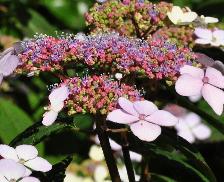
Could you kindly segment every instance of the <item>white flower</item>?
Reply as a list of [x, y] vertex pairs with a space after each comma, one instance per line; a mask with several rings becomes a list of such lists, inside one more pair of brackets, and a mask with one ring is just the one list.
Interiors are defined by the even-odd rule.
[[9, 159], [4, 159], [0, 160], [0, 182], [16, 182], [14, 181], [23, 182], [40, 182], [37, 178], [33, 177], [27, 177], [26, 174], [26, 169], [23, 165], [18, 163], [13, 160]]
[[206, 24], [213, 23], [217, 23], [219, 21], [218, 18], [210, 17], [206, 17], [203, 15], [201, 15], [200, 18], [201, 21]]
[[96, 145], [92, 145], [89, 152], [89, 156], [92, 160], [96, 161], [100, 161], [104, 160], [104, 155], [101, 147]]
[[3, 79], [3, 77], [8, 76], [13, 73], [14, 69], [15, 70], [19, 63], [19, 60], [17, 56], [13, 55], [14, 48], [10, 48], [6, 50], [0, 55], [0, 85]]
[[20, 163], [27, 167], [26, 170], [26, 176], [28, 176], [32, 173], [31, 172], [28, 168], [31, 168], [32, 170], [46, 172], [51, 170], [52, 169], [52, 165], [46, 160], [40, 157], [38, 157], [38, 152], [36, 148], [34, 146], [30, 145], [21, 145], [17, 146], [14, 150], [14, 148], [7, 145], [2, 145], [4, 144], [0, 145], [0, 156], [1, 156], [6, 159], [10, 159], [16, 161], [14, 162]]
[[77, 7], [80, 13], [83, 14], [87, 12], [88, 11], [88, 7], [86, 3], [80, 1], [79, 3], [78, 1]]
[[198, 140], [203, 140], [207, 139], [211, 136], [211, 132], [210, 128], [201, 122], [201, 118], [196, 114], [194, 113], [190, 113], [180, 118], [178, 123], [175, 127], [177, 131], [177, 134], [191, 143], [195, 142], [196, 138]]
[[93, 182], [93, 180], [91, 178], [87, 177], [83, 177], [79, 176], [74, 173], [70, 172], [66, 172], [66, 175], [64, 179], [64, 182]]
[[103, 165], [98, 165], [95, 170], [94, 173], [94, 180], [97, 182], [105, 182], [105, 178], [107, 178], [109, 174], [108, 175], [108, 171], [107, 168]]
[[[121, 180], [124, 182], [128, 182], [129, 181], [126, 169], [126, 167], [124, 166], [120, 167], [118, 169], [120, 176]], [[135, 180], [138, 181], [140, 180], [140, 176], [135, 174]]]
[[66, 85], [62, 85], [62, 86], [57, 88], [53, 90], [49, 96], [50, 104], [50, 106], [49, 111], [45, 112], [43, 116], [44, 116], [43, 120], [42, 121], [43, 125], [48, 126], [52, 124], [57, 118], [59, 112], [63, 109], [64, 105], [64, 101], [68, 98], [69, 92], [68, 87]]
[[123, 77], [122, 73], [117, 73], [116, 72], [115, 77], [117, 80], [121, 80]]
[[172, 23], [177, 24], [184, 24], [193, 22], [197, 17], [198, 15], [194, 12], [190, 11], [190, 9], [188, 9], [188, 12], [183, 12], [183, 10], [178, 6], [173, 6], [172, 10], [170, 10], [172, 11], [167, 13], [168, 17], [172, 22]]

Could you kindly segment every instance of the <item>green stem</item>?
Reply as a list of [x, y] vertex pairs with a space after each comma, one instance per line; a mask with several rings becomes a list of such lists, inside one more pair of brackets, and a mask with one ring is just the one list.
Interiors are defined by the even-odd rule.
[[131, 160], [129, 150], [129, 145], [127, 139], [126, 132], [124, 133], [123, 131], [122, 136], [123, 140], [122, 149], [124, 161], [126, 168], [126, 169], [128, 176], [129, 182], [135, 182], [135, 176], [132, 163]]
[[96, 129], [99, 139], [101, 145], [105, 158], [106, 163], [111, 177], [112, 182], [121, 182], [121, 181], [118, 170], [115, 159], [113, 155], [111, 147], [109, 142], [109, 138], [106, 132], [106, 129], [105, 120], [99, 117], [96, 117]]

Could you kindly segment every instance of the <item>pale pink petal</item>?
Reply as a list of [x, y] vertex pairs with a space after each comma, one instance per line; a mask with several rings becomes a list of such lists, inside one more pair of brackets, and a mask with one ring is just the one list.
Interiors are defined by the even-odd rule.
[[190, 112], [192, 113], [188, 113], [183, 119], [185, 123], [186, 121], [186, 125], [187, 124], [189, 128], [192, 128], [201, 122], [201, 120], [200, 116], [197, 115], [197, 114]]
[[207, 126], [201, 123], [201, 124], [193, 128], [192, 131], [196, 138], [200, 140], [204, 140], [209, 138], [211, 135], [211, 129]]
[[111, 139], [109, 139], [109, 140], [112, 150], [116, 151], [121, 150], [121, 145], [120, 145]]
[[13, 55], [12, 56], [10, 51], [9, 53], [4, 56], [0, 59], [0, 73], [1, 73], [5, 76], [7, 76], [11, 74], [16, 68], [18, 66], [19, 60], [17, 56]]
[[33, 172], [29, 169], [25, 167], [26, 169], [24, 176], [30, 176], [32, 173]]
[[203, 85], [202, 94], [204, 98], [212, 108], [215, 112], [217, 115], [221, 115], [223, 111], [224, 97], [224, 92], [221, 90], [215, 87], [208, 84]]
[[58, 101], [53, 101], [55, 102], [51, 102], [50, 110], [57, 112], [60, 112], [63, 108], [64, 106], [64, 102]]
[[176, 123], [175, 128], [178, 132], [182, 131], [189, 130], [189, 128], [187, 124], [184, 120], [183, 118], [179, 118], [177, 124]]
[[204, 45], [212, 43], [211, 40], [207, 39], [203, 39], [199, 38], [195, 40], [196, 45], [197, 44], [201, 44]]
[[20, 145], [15, 148], [16, 151], [19, 158], [20, 159], [22, 159], [26, 161], [34, 158], [37, 157], [38, 153], [37, 149], [33, 146], [31, 145], [27, 145], [23, 144], [25, 145]]
[[189, 74], [190, 76], [202, 79], [204, 77], [204, 73], [203, 69], [188, 65], [184, 65], [184, 66], [180, 68], [180, 74]]
[[16, 161], [16, 162], [20, 160], [18, 159], [16, 151], [14, 148], [7, 145], [1, 144], [0, 147], [0, 156], [1, 156], [6, 159], [11, 159]]
[[208, 77], [208, 82], [213, 85], [220, 88], [224, 88], [224, 77], [221, 72], [214, 68], [210, 67], [209, 66], [206, 70], [206, 72], [205, 76]]
[[40, 182], [40, 180], [34, 177], [26, 177], [22, 179], [18, 182]]
[[134, 102], [134, 107], [136, 111], [140, 114], [146, 115], [146, 116], [151, 114], [158, 110], [157, 106], [151, 102], [146, 100], [142, 101], [138, 101]]
[[199, 95], [201, 94], [201, 90], [203, 85], [203, 83], [201, 79], [198, 79], [187, 74], [184, 74], [180, 76], [176, 82], [175, 87], [177, 93], [183, 96], [188, 96]]
[[197, 37], [202, 38], [200, 39], [212, 40], [212, 31], [208, 29], [200, 28], [195, 28], [195, 31], [194, 32]]
[[40, 157], [35, 157], [37, 158], [28, 161], [24, 163], [24, 165], [36, 171], [40, 171], [45, 172], [50, 171], [52, 169], [52, 165], [46, 160]]
[[189, 100], [192, 102], [197, 102], [201, 99], [202, 95], [201, 94], [199, 95], [189, 96]]
[[213, 36], [218, 40], [224, 40], [224, 30], [216, 30], [213, 32]]
[[183, 131], [179, 131], [177, 134], [181, 137], [188, 141], [190, 143], [194, 143], [195, 142], [195, 138], [191, 132], [190, 130], [185, 130]]
[[0, 182], [8, 182], [8, 180], [6, 180], [6, 178], [2, 175], [0, 173]]
[[69, 90], [67, 86], [65, 85], [63, 85], [53, 90], [49, 96], [49, 99], [51, 103], [56, 102], [62, 102], [67, 99], [69, 94]]
[[178, 120], [175, 116], [168, 112], [163, 110], [158, 110], [156, 111], [152, 114], [151, 115], [146, 117], [145, 120], [146, 120], [152, 123], [162, 126], [173, 126], [177, 124]]
[[150, 123], [146, 121], [140, 120], [142, 121], [139, 121], [135, 123], [130, 125], [131, 130], [135, 136], [137, 136], [139, 139], [150, 142], [150, 141], [154, 141], [161, 133], [161, 127], [157, 125]]
[[18, 163], [13, 160], [9, 159], [4, 159], [0, 160], [0, 175], [4, 176], [5, 177], [10, 181], [12, 179], [18, 180], [18, 179], [23, 177], [25, 173], [25, 167], [21, 164]]
[[59, 113], [54, 111], [51, 111], [44, 113], [44, 117], [42, 121], [42, 124], [46, 126], [48, 126], [52, 124], [56, 121], [58, 114]]
[[138, 116], [138, 114], [135, 109], [134, 110], [133, 103], [132, 102], [123, 97], [120, 97], [118, 100], [118, 102], [121, 108], [128, 113], [135, 116]]
[[122, 111], [124, 110], [118, 109], [117, 109], [113, 111], [108, 114], [107, 119], [107, 120], [118, 123], [125, 124], [129, 124], [131, 123], [139, 120], [138, 117], [131, 115], [125, 112]]

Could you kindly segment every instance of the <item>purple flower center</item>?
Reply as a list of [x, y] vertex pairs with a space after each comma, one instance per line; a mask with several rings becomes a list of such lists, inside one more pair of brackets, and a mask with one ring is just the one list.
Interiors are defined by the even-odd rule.
[[146, 115], [142, 114], [139, 115], [139, 120], [145, 120]]
[[208, 83], [209, 82], [209, 78], [205, 76], [202, 80], [204, 84], [205, 83]]

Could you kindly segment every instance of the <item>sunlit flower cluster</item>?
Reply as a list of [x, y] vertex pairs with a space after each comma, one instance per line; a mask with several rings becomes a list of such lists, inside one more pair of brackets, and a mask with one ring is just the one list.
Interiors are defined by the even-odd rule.
[[88, 76], [83, 78], [76, 77], [64, 81], [68, 83], [69, 93], [69, 97], [66, 103], [66, 107], [68, 107], [68, 114], [83, 113], [88, 113], [97, 114], [95, 113], [106, 114], [113, 110], [117, 107], [117, 102], [118, 98], [122, 96], [128, 98], [133, 101], [142, 100], [140, 92], [128, 85], [120, 84], [116, 81], [111, 80], [108, 76]]
[[120, 1], [117, 0], [113, 1], [108, 1], [104, 3], [100, 4], [96, 3], [85, 16], [87, 24], [91, 29], [91, 33], [107, 32], [111, 32], [115, 31], [121, 34], [121, 35], [143, 37], [141, 36], [147, 37], [151, 31], [153, 31], [159, 27], [164, 26], [164, 22], [163, 22], [166, 17], [166, 13], [171, 9], [172, 5], [165, 2], [161, 2], [157, 4], [154, 4], [149, 1], [137, 1], [133, 0], [129, 1]]
[[195, 58], [194, 54], [187, 48], [177, 46], [170, 42], [160, 38], [152, 39], [145, 41], [138, 39], [127, 38], [114, 33], [110, 34], [105, 34], [93, 36], [86, 36], [84, 35], [80, 38], [68, 36], [65, 38], [55, 38], [47, 36], [41, 36], [39, 38], [24, 42], [25, 52], [19, 55], [22, 63], [18, 70], [29, 73], [43, 71], [53, 71], [56, 69], [63, 69], [62, 66], [69, 62], [72, 63], [74, 68], [80, 65], [85, 66], [94, 71], [97, 70], [98, 73], [116, 73], [118, 72], [127, 74], [132, 73], [138, 73], [151, 79], [166, 79], [175, 80], [179, 73], [179, 68], [185, 64], [191, 64], [194, 62]]

